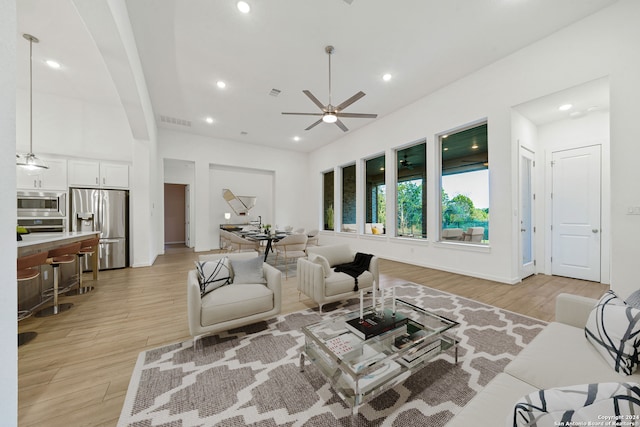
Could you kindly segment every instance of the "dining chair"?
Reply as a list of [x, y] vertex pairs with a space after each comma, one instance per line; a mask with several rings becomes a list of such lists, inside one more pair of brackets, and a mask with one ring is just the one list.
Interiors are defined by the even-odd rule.
[[288, 259], [295, 259], [308, 256], [305, 251], [308, 238], [305, 234], [293, 234], [285, 237], [277, 242], [273, 243], [273, 247], [276, 252], [275, 264], [277, 267], [278, 257], [281, 256], [284, 258], [285, 270], [285, 278], [288, 278]]
[[307, 233], [308, 238], [307, 243], [307, 247], [310, 246], [317, 246], [319, 245], [318, 240], [319, 242], [319, 229], [313, 229]]

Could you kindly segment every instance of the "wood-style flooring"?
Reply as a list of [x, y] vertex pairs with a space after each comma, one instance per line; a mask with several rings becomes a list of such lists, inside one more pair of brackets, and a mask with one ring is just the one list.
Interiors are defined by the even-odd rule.
[[[119, 417], [132, 371], [139, 353], [144, 350], [188, 339], [189, 335], [186, 314], [186, 275], [198, 255], [189, 250], [174, 248], [158, 258], [152, 267], [132, 268], [100, 272], [98, 282], [92, 282], [90, 273], [85, 273], [84, 282], [96, 288], [89, 294], [61, 298], [61, 302], [74, 302], [74, 308], [56, 316], [44, 318], [31, 317], [19, 323], [19, 331], [38, 331], [36, 339], [18, 350], [19, 426], [115, 426]], [[380, 261], [381, 283], [415, 282], [547, 321], [553, 320], [555, 295], [565, 292], [597, 298], [608, 289], [606, 285], [558, 277], [539, 275], [528, 278], [523, 283], [513, 286], [385, 260]], [[309, 299], [299, 301], [295, 276], [283, 281], [283, 314], [315, 306]]]

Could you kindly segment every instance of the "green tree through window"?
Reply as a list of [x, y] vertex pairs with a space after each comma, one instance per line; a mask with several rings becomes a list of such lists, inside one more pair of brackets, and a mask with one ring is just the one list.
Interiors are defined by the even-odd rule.
[[396, 151], [397, 163], [397, 182], [396, 187], [397, 207], [397, 236], [419, 238], [426, 238], [427, 234], [426, 225], [426, 211], [427, 207], [426, 198], [426, 142]]

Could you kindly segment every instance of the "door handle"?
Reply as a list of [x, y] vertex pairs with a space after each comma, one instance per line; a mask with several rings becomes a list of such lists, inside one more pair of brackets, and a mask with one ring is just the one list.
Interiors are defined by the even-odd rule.
[[521, 232], [525, 232], [527, 230], [525, 228], [521, 228], [520, 230]]
[[592, 229], [592, 233], [594, 233], [594, 234], [599, 232], [599, 230], [597, 229]]

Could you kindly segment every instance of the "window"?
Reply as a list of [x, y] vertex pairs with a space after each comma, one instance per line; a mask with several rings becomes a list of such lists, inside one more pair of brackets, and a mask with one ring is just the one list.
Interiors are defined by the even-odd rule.
[[334, 230], [334, 209], [333, 205], [334, 201], [334, 171], [330, 171], [323, 174], [323, 206], [324, 230]]
[[440, 137], [441, 157], [441, 194], [442, 240], [457, 240], [487, 244], [489, 240], [489, 176], [487, 123], [458, 131], [458, 132]]
[[366, 217], [365, 230], [365, 234], [385, 234], [386, 212], [386, 195], [385, 172], [385, 156], [383, 155], [369, 160], [365, 162], [366, 185], [365, 190], [365, 213]]
[[342, 168], [342, 231], [349, 232], [357, 232], [356, 215], [356, 164], [348, 166]]
[[396, 151], [397, 177], [396, 181], [397, 203], [397, 237], [427, 238], [426, 221], [426, 141], [420, 144]]

